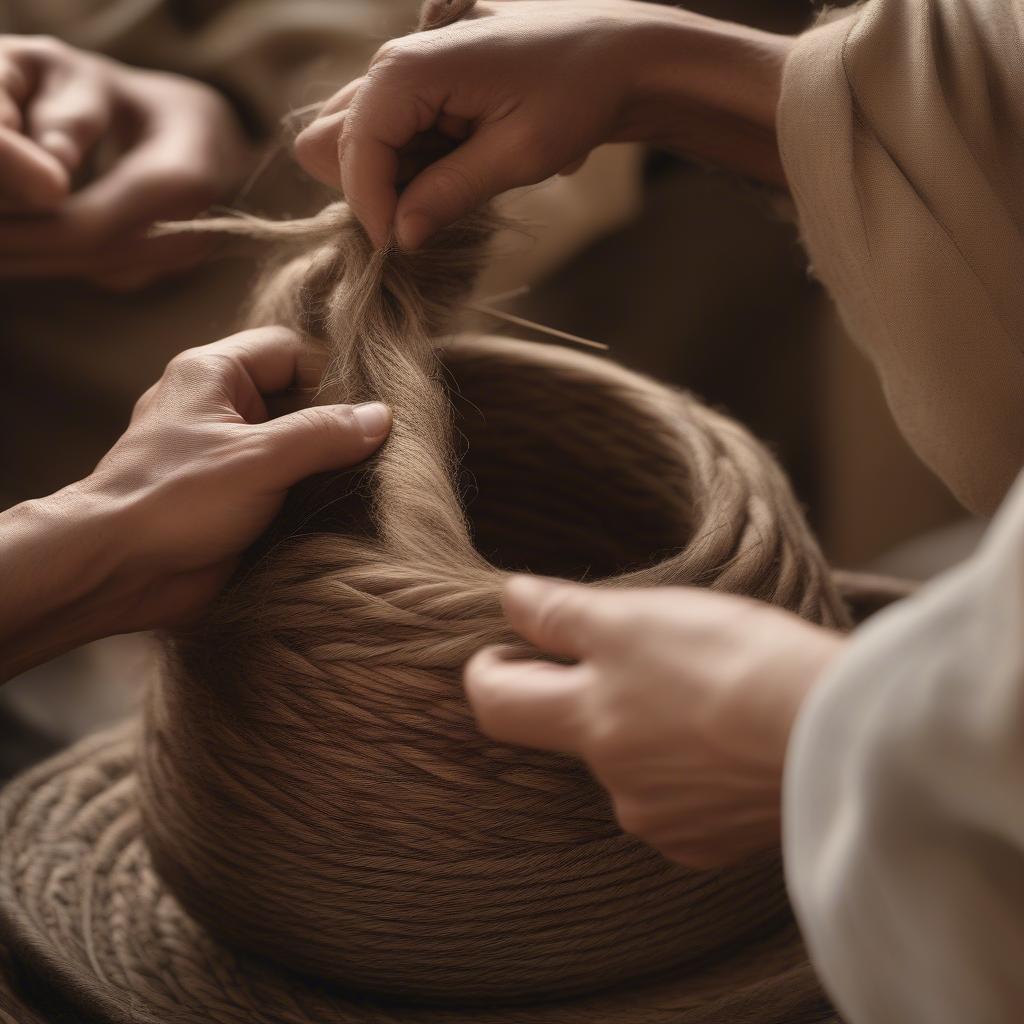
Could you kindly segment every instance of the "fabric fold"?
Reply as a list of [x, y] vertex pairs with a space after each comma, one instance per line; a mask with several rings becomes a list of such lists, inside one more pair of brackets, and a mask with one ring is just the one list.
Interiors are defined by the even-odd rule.
[[992, 4], [987, 0], [871, 0], [848, 12], [833, 12], [796, 42], [786, 67], [779, 110], [779, 146], [815, 274], [833, 295], [848, 331], [874, 362], [898, 424], [918, 454], [970, 510], [990, 515], [1005, 495], [1024, 461], [1024, 242], [1024, 92], [1018, 71], [1024, 64], [1024, 17], [1019, 4]]

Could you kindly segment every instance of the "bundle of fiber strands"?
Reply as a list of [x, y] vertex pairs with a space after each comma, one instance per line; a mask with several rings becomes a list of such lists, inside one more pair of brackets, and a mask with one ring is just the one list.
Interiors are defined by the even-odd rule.
[[776, 463], [741, 427], [681, 393], [597, 357], [547, 345], [450, 333], [485, 255], [493, 224], [486, 212], [449, 228], [420, 252], [375, 251], [344, 203], [310, 220], [278, 225], [236, 220], [209, 226], [273, 238], [284, 254], [257, 291], [252, 322], [291, 325], [329, 356], [320, 402], [383, 400], [394, 409], [394, 430], [377, 456], [361, 468], [304, 484], [201, 622], [168, 638], [166, 668], [150, 687], [143, 726], [91, 741], [15, 784], [1, 808], [0, 909], [25, 959], [45, 967], [77, 1002], [110, 1021], [383, 1024], [807, 1024], [831, 1019], [792, 923], [775, 850], [720, 873], [687, 871], [620, 831], [602, 787], [572, 758], [496, 745], [477, 731], [459, 682], [462, 665], [484, 643], [514, 643], [498, 603], [509, 570], [551, 574], [614, 587], [695, 585], [757, 597], [829, 626], [847, 625], [845, 606]]

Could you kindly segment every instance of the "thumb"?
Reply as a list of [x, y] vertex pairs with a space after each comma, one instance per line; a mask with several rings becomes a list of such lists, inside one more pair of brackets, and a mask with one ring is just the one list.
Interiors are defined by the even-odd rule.
[[306, 408], [264, 423], [255, 428], [267, 434], [269, 460], [273, 469], [275, 486], [288, 487], [314, 474], [350, 467], [362, 461], [375, 452], [391, 429], [392, 411], [383, 403], [368, 403], [357, 406], [337, 405]]
[[543, 651], [559, 656], [583, 660], [593, 653], [596, 629], [602, 595], [593, 589], [565, 581], [533, 576], [514, 575], [506, 584], [502, 596], [502, 606], [510, 626], [521, 636]]
[[416, 250], [438, 231], [460, 219], [501, 193], [521, 185], [534, 184], [502, 138], [508, 134], [507, 126], [496, 124], [479, 130], [450, 154], [429, 165], [415, 177], [402, 193], [395, 215], [395, 234], [399, 246], [407, 251]]

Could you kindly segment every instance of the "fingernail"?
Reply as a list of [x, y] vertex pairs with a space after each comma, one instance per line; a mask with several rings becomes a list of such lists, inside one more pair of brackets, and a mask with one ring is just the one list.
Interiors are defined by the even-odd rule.
[[379, 402], [360, 404], [354, 408], [353, 414], [367, 441], [377, 441], [389, 432], [392, 420], [392, 413], [388, 406]]
[[412, 211], [401, 216], [398, 223], [396, 233], [398, 244], [404, 251], [414, 251], [420, 248], [427, 239], [432, 229], [431, 221], [427, 215], [418, 211]]

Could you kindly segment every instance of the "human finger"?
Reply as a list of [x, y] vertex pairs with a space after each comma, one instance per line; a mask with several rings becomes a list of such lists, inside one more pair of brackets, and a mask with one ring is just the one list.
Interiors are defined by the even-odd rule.
[[520, 660], [512, 657], [507, 649], [491, 647], [480, 651], [467, 664], [464, 670], [464, 681], [468, 698], [479, 726], [485, 734], [500, 742], [576, 754], [580, 747], [580, 710], [586, 678], [581, 666], [569, 666], [537, 660]]
[[[345, 147], [345, 127], [350, 112], [345, 108], [317, 121], [296, 138], [294, 152], [298, 163], [312, 177], [329, 187], [340, 188], [340, 169]], [[403, 186], [428, 165], [449, 154], [455, 146], [471, 134], [472, 128], [466, 119], [442, 113], [437, 119], [434, 130], [418, 135], [397, 153], [396, 185]]]
[[428, 165], [411, 181], [398, 202], [395, 217], [395, 234], [399, 245], [406, 250], [416, 250], [438, 231], [467, 215], [495, 196], [526, 183], [511, 148], [507, 143], [504, 126], [493, 125], [479, 130], [448, 155]]
[[505, 586], [502, 596], [502, 606], [510, 626], [521, 636], [540, 649], [560, 657], [583, 659], [591, 655], [600, 642], [598, 634], [609, 630], [609, 617], [602, 608], [606, 595], [591, 588], [569, 582], [525, 575], [511, 577]]
[[347, 110], [342, 133], [337, 143], [342, 189], [352, 209], [376, 246], [383, 247], [389, 240], [398, 203], [397, 179], [402, 149], [433, 127], [443, 111], [444, 87], [438, 78], [419, 83], [412, 65], [405, 61], [406, 75], [382, 71], [366, 83]]
[[[117, 244], [141, 239], [156, 220], [187, 218], [203, 210], [215, 197], [206, 181], [188, 165], [191, 142], [188, 125], [175, 122], [122, 156], [108, 171], [69, 197], [50, 219], [9, 219], [0, 224], [0, 249], [8, 258], [49, 257], [101, 259]], [[210, 242], [186, 234], [148, 240], [149, 259], [156, 261], [159, 249], [171, 262], [184, 251], [205, 248]]]
[[93, 148], [109, 131], [113, 115], [113, 104], [109, 89], [99, 72], [90, 62], [76, 64], [59, 71], [55, 69], [42, 77], [38, 87], [25, 106], [25, 127], [28, 135], [42, 148], [56, 157], [69, 172], [75, 172]]
[[196, 394], [197, 400], [206, 400], [212, 392], [226, 396], [236, 405], [256, 394], [262, 396], [283, 391], [308, 376], [302, 367], [316, 358], [307, 342], [297, 333], [284, 327], [271, 326], [247, 330], [210, 344], [185, 350], [168, 365], [167, 380]]
[[70, 192], [70, 179], [63, 165], [52, 155], [15, 129], [0, 125], [0, 199], [15, 212], [49, 210], [63, 202]]
[[264, 439], [268, 472], [272, 474], [272, 484], [285, 489], [312, 475], [353, 466], [369, 457], [380, 445], [390, 431], [392, 421], [391, 410], [381, 403], [374, 402], [357, 406], [341, 405], [318, 406], [300, 410], [267, 422], [260, 426], [260, 434]]
[[318, 111], [317, 118], [324, 118], [347, 109], [363, 85], [366, 81], [366, 76], [361, 76], [346, 84], [329, 98]]
[[318, 118], [298, 135], [293, 144], [293, 153], [300, 167], [316, 180], [331, 188], [341, 189], [341, 175], [339, 141], [345, 125], [347, 114], [347, 108]]
[[366, 80], [365, 75], [350, 82], [324, 103], [314, 120], [296, 136], [293, 145], [294, 156], [301, 167], [314, 178], [329, 187], [340, 189], [341, 179], [339, 143], [349, 107]]

